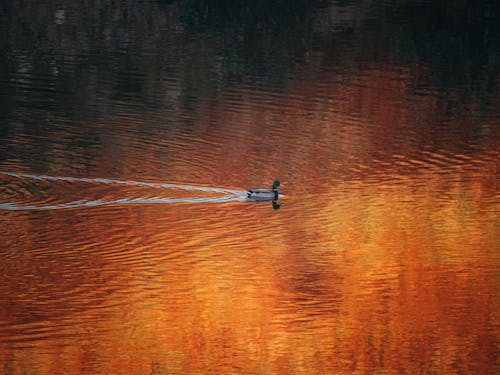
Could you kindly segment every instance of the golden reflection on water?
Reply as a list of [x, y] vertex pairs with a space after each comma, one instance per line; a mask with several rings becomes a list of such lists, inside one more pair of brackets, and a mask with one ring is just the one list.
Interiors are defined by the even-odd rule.
[[[138, 374], [195, 373], [285, 374], [290, 373], [494, 373], [498, 366], [498, 242], [497, 147], [475, 145], [465, 152], [446, 144], [446, 133], [430, 135], [444, 142], [429, 148], [428, 131], [443, 120], [439, 102], [430, 95], [413, 99], [397, 74], [372, 70], [353, 79], [357, 85], [319, 84], [327, 77], [310, 77], [295, 83], [289, 97], [256, 98], [248, 88], [234, 88], [213, 107], [200, 107], [194, 116], [210, 126], [195, 128], [191, 134], [176, 134], [172, 141], [153, 148], [157, 134], [140, 133], [145, 146], [126, 149], [131, 160], [144, 160], [146, 174], [132, 169], [124, 179], [194, 183], [240, 189], [278, 178], [283, 182], [282, 208], [274, 212], [271, 205], [244, 202], [117, 205], [47, 211], [1, 211], [3, 248], [0, 270], [0, 356], [6, 373]], [[142, 186], [116, 186], [60, 181], [29, 182], [8, 177], [1, 201], [58, 204], [70, 200], [162, 197], [167, 192]], [[463, 134], [449, 135], [468, 144], [473, 135], [464, 127]], [[495, 125], [484, 123], [485, 134]], [[258, 126], [263, 117], [270, 127]], [[190, 191], [181, 191], [178, 196], [189, 197]], [[161, 164], [168, 154], [170, 164]]]
[[12, 213], [2, 215], [3, 226], [10, 226], [5, 240], [13, 257], [2, 262], [1, 298], [10, 302], [1, 309], [2, 358], [15, 363], [14, 374], [32, 368], [44, 373], [318, 373], [373, 373], [382, 368], [392, 373], [453, 372], [472, 366], [477, 373], [493, 373], [498, 335], [498, 301], [493, 292], [498, 287], [493, 259], [497, 259], [494, 200], [485, 199], [485, 190], [478, 184], [453, 183], [444, 188], [441, 181], [428, 172], [397, 186], [365, 186], [361, 180], [356, 186], [332, 186], [327, 193], [299, 198], [288, 196], [279, 214], [266, 205], [254, 205], [236, 202], [223, 205], [203, 204], [123, 208], [114, 207], [35, 213]]

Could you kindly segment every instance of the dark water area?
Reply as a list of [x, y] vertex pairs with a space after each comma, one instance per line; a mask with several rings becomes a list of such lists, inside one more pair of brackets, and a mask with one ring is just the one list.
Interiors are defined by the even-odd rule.
[[[497, 374], [499, 370], [499, 281], [498, 218], [500, 7], [495, 1], [157, 1], [34, 1], [8, 0], [0, 4], [0, 374]], [[270, 188], [275, 178], [281, 181], [279, 201], [254, 202], [246, 199], [247, 188]]]

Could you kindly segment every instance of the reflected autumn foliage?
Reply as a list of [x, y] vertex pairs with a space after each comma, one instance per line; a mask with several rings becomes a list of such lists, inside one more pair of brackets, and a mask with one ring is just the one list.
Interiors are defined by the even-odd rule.
[[[330, 72], [311, 69], [311, 75], [292, 82], [290, 94], [260, 99], [245, 88], [235, 87], [217, 100], [217, 106], [199, 107], [194, 115], [202, 125], [189, 133], [175, 133], [159, 148], [127, 147], [127, 158], [142, 160], [143, 179], [158, 181], [160, 171], [167, 176], [189, 176], [190, 181], [238, 188], [277, 177], [284, 181], [283, 208], [275, 213], [269, 206], [246, 203], [117, 206], [44, 212], [2, 212], [2, 237], [7, 248], [1, 264], [0, 359], [14, 364], [6, 369], [16, 374], [30, 368], [42, 373], [301, 373], [453, 373], [458, 372], [493, 373], [497, 365], [498, 327], [495, 269], [495, 244], [497, 148], [481, 143], [495, 128], [485, 121], [479, 133], [450, 127], [435, 96], [413, 97], [401, 76], [370, 69], [358, 77], [332, 77]], [[141, 188], [80, 190], [63, 183], [50, 186], [50, 196], [93, 194], [105, 199], [121, 195], [156, 195]], [[116, 141], [106, 152], [120, 153], [120, 142], [136, 123], [114, 127]], [[150, 144], [157, 136], [154, 126], [132, 142]], [[169, 163], [159, 162], [158, 154], [169, 155]], [[435, 134], [428, 135], [436, 123], [442, 124]], [[261, 168], [262, 174], [240, 174]], [[461, 142], [477, 146], [460, 149]]]
[[[63, 214], [64, 220], [51, 217], [52, 247], [42, 249], [35, 263], [26, 260], [36, 255], [34, 243], [25, 243], [16, 248], [25, 254], [18, 263], [7, 262], [16, 271], [2, 296], [13, 298], [1, 315], [4, 322], [2, 336], [12, 341], [2, 343], [2, 359], [13, 353], [41, 352], [34, 364], [28, 357], [19, 359], [19, 368], [37, 368], [44, 373], [71, 372], [145, 373], [157, 367], [169, 372], [197, 373], [214, 369], [221, 372], [284, 373], [299, 371], [372, 373], [380, 368], [413, 372], [455, 372], [464, 364], [481, 373], [492, 373], [495, 363], [496, 325], [495, 272], [489, 261], [494, 257], [494, 236], [484, 235], [493, 229], [493, 210], [470, 211], [461, 206], [459, 195], [444, 202], [438, 197], [423, 196], [410, 188], [387, 189], [375, 196], [361, 187], [358, 192], [339, 192], [334, 204], [328, 194], [316, 198], [325, 204], [315, 219], [297, 215], [291, 207], [276, 221], [267, 218], [269, 211], [258, 208], [245, 216], [246, 206], [206, 209], [201, 220], [191, 220], [200, 211], [193, 206], [181, 211], [148, 207], [131, 210], [114, 209]], [[243, 227], [255, 219], [274, 228], [257, 236]], [[107, 224], [106, 213], [114, 217], [114, 231]], [[64, 239], [68, 224], [74, 228], [74, 235]], [[480, 204], [472, 197], [465, 202], [477, 208]], [[95, 228], [91, 235], [78, 226]], [[44, 244], [35, 234], [31, 236], [35, 243]], [[86, 240], [93, 244], [91, 248], [79, 245]], [[70, 258], [69, 249], [80, 253]], [[60, 246], [54, 246], [54, 238], [59, 238]], [[468, 193], [478, 194], [477, 187]]]
[[[298, 2], [280, 19], [282, 3], [235, 3], [119, 1], [111, 7], [100, 1], [65, 4], [11, 2], [0, 5], [0, 18], [9, 18], [0, 37], [7, 56], [0, 78], [6, 84], [0, 105], [7, 124], [0, 131], [0, 171], [90, 178], [105, 178], [240, 189], [268, 185], [277, 177], [283, 184], [280, 210], [252, 202], [119, 204], [54, 210], [0, 211], [0, 372], [54, 374], [253, 374], [496, 373], [499, 336], [497, 264], [498, 160], [496, 66], [493, 50], [495, 12], [469, 2], [419, 4], [412, 1], [375, 7], [369, 2], [318, 2], [310, 7]], [[78, 181], [25, 179], [1, 174], [0, 203], [40, 206], [140, 198], [191, 197], [192, 191], [169, 191], [143, 185], [127, 186]]]

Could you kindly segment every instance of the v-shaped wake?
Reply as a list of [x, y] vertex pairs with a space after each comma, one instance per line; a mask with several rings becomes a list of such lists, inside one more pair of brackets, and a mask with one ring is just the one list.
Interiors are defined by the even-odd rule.
[[8, 202], [4, 203], [0, 203], [0, 209], [9, 210], [48, 210], [65, 209], [83, 207], [91, 207], [109, 205], [142, 204], [155, 204], [160, 203], [164, 204], [181, 203], [218, 203], [240, 201], [246, 200], [246, 191], [221, 188], [186, 185], [163, 183], [96, 178], [83, 178], [28, 174], [0, 171], [0, 174], [18, 178], [48, 181], [57, 181], [76, 182], [95, 183], [111, 185], [115, 184], [120, 185], [137, 186], [141, 186], [164, 189], [172, 189], [194, 191], [212, 192], [222, 195], [215, 197], [194, 197], [172, 198], [155, 197], [147, 198], [128, 198], [108, 200], [81, 200], [57, 204], [21, 204]]

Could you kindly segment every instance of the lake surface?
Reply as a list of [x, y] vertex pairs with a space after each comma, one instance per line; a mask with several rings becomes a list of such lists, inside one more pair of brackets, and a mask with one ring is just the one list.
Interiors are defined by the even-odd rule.
[[[273, 2], [213, 1], [31, 1], [5, 0], [0, 8], [0, 374], [497, 374], [499, 370], [499, 182], [500, 60], [499, 6], [494, 2], [364, 1], [279, 1]], [[275, 178], [281, 181], [279, 202], [250, 203], [245, 196], [246, 188], [270, 187]]]

